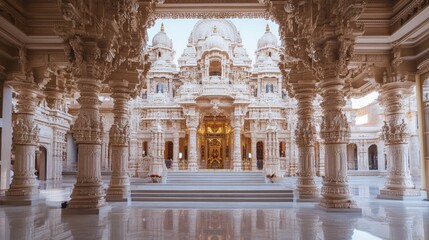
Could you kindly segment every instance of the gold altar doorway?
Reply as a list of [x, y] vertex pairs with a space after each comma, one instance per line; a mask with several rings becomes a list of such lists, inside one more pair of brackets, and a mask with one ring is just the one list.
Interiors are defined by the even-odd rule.
[[225, 169], [229, 168], [229, 149], [231, 129], [230, 125], [225, 116], [206, 116], [201, 127], [200, 131], [202, 139], [202, 151], [201, 155], [202, 157], [206, 156], [206, 165], [207, 169]]

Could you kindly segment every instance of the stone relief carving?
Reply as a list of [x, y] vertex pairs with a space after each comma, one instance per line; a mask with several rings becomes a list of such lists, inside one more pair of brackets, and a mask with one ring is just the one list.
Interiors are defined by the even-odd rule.
[[40, 130], [36, 124], [32, 121], [27, 120], [20, 118], [14, 122], [13, 127], [13, 142], [16, 144], [31, 144], [35, 145], [38, 143], [39, 139], [39, 134]]

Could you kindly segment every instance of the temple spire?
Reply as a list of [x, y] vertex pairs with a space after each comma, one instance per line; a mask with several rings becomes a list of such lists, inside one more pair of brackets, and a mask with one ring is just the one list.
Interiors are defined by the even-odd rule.
[[217, 33], [217, 29], [215, 24], [213, 28], [213, 33]]
[[268, 22], [266, 25], [266, 32], [270, 32], [270, 28]]
[[164, 32], [164, 24], [162, 22], [160, 31], [163, 32]]

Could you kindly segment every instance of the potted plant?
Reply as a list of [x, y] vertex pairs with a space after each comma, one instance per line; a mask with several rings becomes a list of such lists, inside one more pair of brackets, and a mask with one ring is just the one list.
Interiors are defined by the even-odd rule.
[[276, 179], [276, 174], [274, 173], [270, 174], [267, 174], [266, 177], [267, 178], [272, 182], [270, 183], [274, 183], [275, 177]]
[[153, 174], [149, 175], [150, 179], [151, 177], [152, 183], [161, 183], [162, 181], [162, 176], [158, 174]]

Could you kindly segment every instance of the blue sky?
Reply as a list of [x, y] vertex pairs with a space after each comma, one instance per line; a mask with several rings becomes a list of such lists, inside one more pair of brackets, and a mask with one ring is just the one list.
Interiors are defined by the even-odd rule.
[[[166, 33], [173, 40], [173, 47], [176, 52], [175, 60], [177, 65], [177, 60], [183, 52], [186, 47], [190, 33], [191, 33], [194, 26], [199, 19], [157, 19], [155, 25], [148, 30], [149, 44], [151, 45], [153, 36], [160, 31], [161, 23], [164, 23], [164, 28]], [[230, 19], [236, 26], [241, 35], [244, 48], [246, 48], [247, 52], [254, 63], [254, 53], [256, 49], [258, 39], [265, 33], [266, 25], [268, 22], [271, 32], [277, 36], [280, 44], [280, 41], [278, 35], [278, 25], [270, 20], [260, 19]]]

